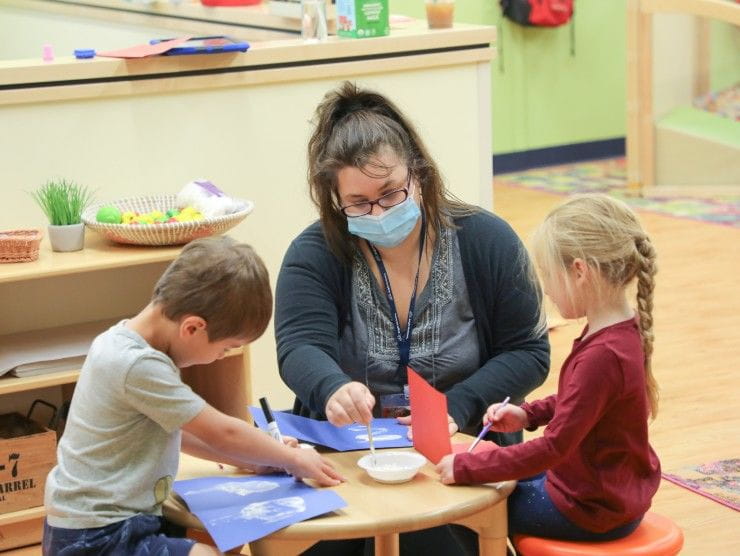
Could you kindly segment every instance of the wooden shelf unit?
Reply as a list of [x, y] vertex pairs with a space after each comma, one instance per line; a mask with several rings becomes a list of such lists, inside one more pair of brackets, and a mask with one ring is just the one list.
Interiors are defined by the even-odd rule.
[[[0, 379], [0, 396], [2, 395], [42, 388], [76, 383], [80, 370], [76, 369], [74, 370], [54, 372], [46, 374], [21, 378], [5, 376]], [[245, 348], [238, 348], [228, 351], [225, 357], [231, 357], [243, 355]]]

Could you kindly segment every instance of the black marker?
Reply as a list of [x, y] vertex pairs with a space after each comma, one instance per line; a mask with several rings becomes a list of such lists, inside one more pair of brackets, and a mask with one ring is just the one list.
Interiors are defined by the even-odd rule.
[[282, 443], [283, 441], [282, 436], [278, 427], [266, 398], [262, 396], [259, 401], [267, 422], [268, 434], [273, 438], [278, 441]]

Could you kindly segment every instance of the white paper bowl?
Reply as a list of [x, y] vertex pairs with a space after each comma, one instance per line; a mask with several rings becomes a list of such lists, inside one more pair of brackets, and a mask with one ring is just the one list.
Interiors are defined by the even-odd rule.
[[427, 461], [425, 457], [415, 452], [378, 451], [375, 456], [369, 453], [358, 460], [358, 466], [366, 470], [369, 475], [375, 480], [382, 483], [401, 483], [409, 481], [416, 475], [419, 470]]

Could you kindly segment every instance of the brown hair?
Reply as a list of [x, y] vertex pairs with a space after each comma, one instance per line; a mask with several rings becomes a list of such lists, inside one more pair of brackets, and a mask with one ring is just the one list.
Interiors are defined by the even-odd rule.
[[580, 258], [599, 273], [610, 286], [624, 289], [636, 276], [637, 280], [637, 312], [645, 359], [646, 390], [652, 417], [657, 416], [658, 402], [658, 386], [652, 372], [651, 361], [654, 341], [652, 308], [655, 284], [654, 277], [657, 271], [655, 251], [649, 237], [641, 226], [635, 214], [625, 203], [605, 195], [595, 194], [574, 197], [552, 211], [538, 229], [534, 236], [535, 259], [542, 270], [549, 276], [559, 275], [563, 277], [568, 296], [572, 297], [572, 287], [566, 271], [576, 258]]
[[378, 93], [360, 88], [346, 80], [339, 88], [326, 94], [315, 113], [315, 128], [308, 144], [308, 178], [311, 198], [318, 210], [328, 246], [335, 255], [348, 262], [352, 257], [352, 242], [356, 240], [347, 230], [346, 217], [341, 213], [337, 196], [337, 171], [352, 165], [370, 176], [386, 176], [393, 170], [379, 163], [377, 156], [387, 147], [407, 165], [421, 192], [423, 208], [428, 225], [435, 231], [449, 223], [449, 216], [468, 214], [477, 209], [456, 199], [446, 189], [437, 167], [412, 125], [392, 102]]
[[187, 315], [197, 315], [206, 321], [209, 341], [213, 342], [227, 338], [243, 336], [252, 340], [260, 337], [268, 325], [272, 312], [272, 293], [270, 288], [268, 272], [262, 260], [249, 245], [238, 243], [227, 236], [196, 239], [185, 246], [176, 260], [170, 264], [155, 286], [152, 301], [161, 306], [164, 315], [169, 319], [175, 321]]

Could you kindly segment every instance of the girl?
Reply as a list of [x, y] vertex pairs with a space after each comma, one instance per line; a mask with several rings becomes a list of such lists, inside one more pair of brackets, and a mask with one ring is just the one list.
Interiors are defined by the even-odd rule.
[[[515, 479], [520, 481], [508, 501], [510, 533], [576, 540], [609, 540], [626, 536], [637, 527], [649, 506], [660, 481], [660, 464], [648, 441], [647, 421], [657, 413], [657, 386], [651, 371], [650, 358], [653, 349], [652, 304], [656, 266], [653, 246], [632, 212], [624, 203], [603, 195], [589, 195], [571, 199], [550, 213], [534, 236], [534, 258], [542, 274], [545, 290], [565, 319], [586, 317], [587, 325], [562, 366], [557, 394], [522, 406], [494, 404], [489, 407], [482, 421], [497, 431], [533, 430], [546, 424], [543, 436], [525, 443], [478, 454], [447, 455], [436, 467], [444, 483], [481, 483]], [[626, 288], [637, 277], [637, 316], [627, 301]]]

